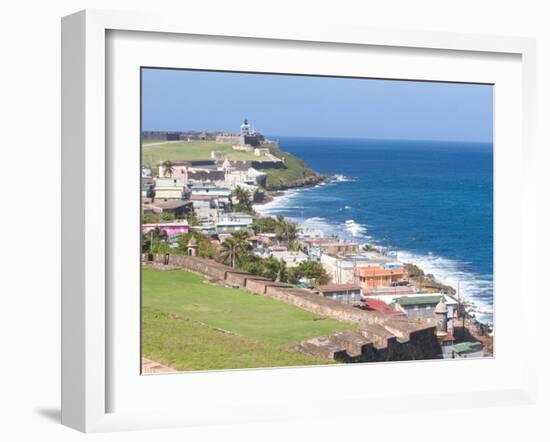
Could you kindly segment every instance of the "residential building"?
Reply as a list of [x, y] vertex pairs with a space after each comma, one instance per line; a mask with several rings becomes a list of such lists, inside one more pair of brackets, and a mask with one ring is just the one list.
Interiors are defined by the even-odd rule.
[[424, 293], [426, 294], [417, 294], [409, 296], [402, 296], [394, 299], [394, 303], [396, 308], [404, 312], [409, 319], [418, 320], [434, 324], [437, 323], [437, 317], [436, 308], [439, 302], [443, 300], [447, 309], [447, 333], [454, 333], [454, 312], [458, 303], [450, 298], [442, 294]]
[[141, 170], [141, 174], [142, 178], [150, 178], [152, 177], [152, 173], [151, 169], [145, 166], [142, 166]]
[[142, 232], [145, 234], [157, 228], [166, 233], [168, 237], [185, 234], [189, 232], [189, 225], [186, 221], [179, 222], [162, 223], [146, 224], [142, 224]]
[[322, 285], [317, 287], [317, 289], [321, 295], [332, 299], [344, 304], [359, 305], [361, 304], [362, 291], [360, 286], [355, 284], [332, 284], [328, 285]]
[[218, 214], [221, 209], [222, 211], [224, 206], [219, 203], [218, 199], [214, 197], [200, 196], [191, 196], [191, 200], [193, 204], [193, 208], [195, 215], [199, 221], [203, 224], [211, 224], [216, 222], [218, 218]]
[[379, 265], [356, 268], [356, 274], [363, 289], [366, 290], [370, 288], [383, 287], [389, 287], [393, 284], [403, 280], [404, 278], [404, 271], [402, 267], [394, 268], [386, 268]]
[[389, 316], [407, 316], [404, 312], [397, 310], [390, 305], [383, 301], [383, 300], [367, 296], [362, 298], [363, 301], [362, 308], [369, 311], [377, 311]]
[[[320, 261], [323, 266], [334, 283], [360, 283], [360, 277], [358, 270], [362, 268], [374, 267], [382, 268], [381, 264], [390, 260], [387, 258], [384, 262], [373, 258], [372, 254], [361, 252], [359, 253], [340, 254], [320, 253]], [[310, 248], [305, 250], [307, 250], [312, 260], [316, 260], [315, 248]], [[363, 285], [363, 293], [368, 287]], [[344, 246], [351, 243], [342, 243], [343, 248]]]
[[146, 178], [142, 177], [141, 181], [142, 191], [142, 197], [145, 198], [151, 198], [155, 196], [155, 182], [154, 180], [150, 178]]
[[171, 162], [172, 166], [171, 169], [168, 169], [164, 166], [160, 164], [158, 172], [159, 178], [174, 178], [180, 180], [186, 186], [188, 182], [187, 173], [187, 169], [190, 165], [190, 161], [175, 160]]
[[271, 249], [271, 257], [272, 257], [278, 260], [283, 260], [288, 268], [296, 267], [303, 262], [308, 261], [308, 256], [300, 251], [276, 250]]
[[483, 348], [483, 344], [477, 341], [475, 342], [464, 342], [453, 345], [453, 358], [480, 358], [484, 356]]
[[185, 187], [179, 179], [175, 178], [158, 178], [155, 182], [155, 199], [183, 199]]
[[441, 293], [416, 293], [405, 295], [398, 293], [390, 293], [376, 294], [362, 292], [371, 299], [383, 300], [386, 304], [391, 305], [397, 310], [406, 314], [409, 319], [416, 319], [435, 324], [436, 322], [436, 307], [440, 300], [443, 299], [447, 309], [447, 333], [454, 334], [454, 317], [458, 306], [458, 302], [448, 295]]
[[181, 219], [193, 211], [193, 203], [188, 200], [183, 200], [172, 198], [167, 199], [151, 198], [144, 198], [142, 206], [144, 213], [150, 213], [158, 215], [161, 215], [165, 213], [169, 213], [173, 215], [175, 219]]
[[192, 199], [198, 196], [206, 196], [216, 198], [218, 202], [226, 205], [230, 203], [231, 194], [232, 192], [230, 188], [218, 186], [213, 183], [203, 183], [198, 184], [194, 184], [191, 188], [191, 199]]
[[346, 254], [353, 254], [359, 252], [359, 244], [342, 241], [332, 238], [310, 238], [302, 240], [302, 242], [311, 258], [316, 260], [320, 260], [322, 254], [329, 254], [333, 255]]
[[244, 230], [249, 229], [252, 224], [253, 220], [253, 216], [243, 213], [232, 212], [228, 213], [218, 213], [218, 219], [216, 223], [216, 229], [217, 233], [231, 233], [240, 230]]

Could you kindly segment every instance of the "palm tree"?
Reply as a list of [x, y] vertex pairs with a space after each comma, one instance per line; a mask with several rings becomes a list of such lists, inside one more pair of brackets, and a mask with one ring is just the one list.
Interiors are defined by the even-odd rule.
[[276, 278], [276, 282], [286, 282], [287, 278], [287, 272], [286, 263], [282, 258], [279, 262], [279, 265]]
[[170, 160], [166, 160], [161, 164], [164, 169], [164, 173], [162, 174], [166, 177], [167, 176], [172, 177], [173, 174], [175, 169], [173, 164]]
[[239, 208], [243, 211], [249, 213], [253, 212], [252, 203], [252, 198], [250, 192], [240, 186], [237, 186], [232, 194], [237, 198]]
[[278, 216], [276, 220], [275, 233], [278, 241], [283, 241], [290, 242], [296, 239], [298, 232], [298, 228], [296, 224], [288, 221], [284, 216]]
[[240, 257], [242, 253], [246, 253], [248, 249], [248, 244], [246, 241], [234, 236], [225, 239], [222, 244], [222, 256], [224, 263], [230, 263], [233, 269], [235, 268], [237, 263], [240, 261]]

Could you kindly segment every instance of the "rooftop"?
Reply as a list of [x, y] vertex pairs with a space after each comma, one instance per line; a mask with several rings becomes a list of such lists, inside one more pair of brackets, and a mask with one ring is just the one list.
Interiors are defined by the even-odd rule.
[[161, 208], [164, 209], [174, 209], [190, 205], [192, 202], [188, 200], [168, 199], [163, 198], [152, 200], [151, 197], [143, 200], [144, 206]]
[[389, 305], [383, 301], [375, 298], [368, 297], [363, 298], [365, 306], [367, 310], [378, 311], [388, 315], [396, 315], [394, 316], [400, 315], [404, 314], [398, 311], [397, 311]]
[[319, 291], [324, 292], [342, 291], [355, 290], [359, 290], [362, 288], [358, 285], [354, 284], [330, 284], [328, 285], [322, 285], [317, 287]]
[[481, 342], [477, 341], [475, 342], [465, 342], [457, 344], [454, 345], [453, 350], [454, 352], [459, 353], [466, 353], [478, 351], [483, 349], [483, 345]]
[[183, 183], [178, 179], [172, 178], [157, 178], [156, 181], [156, 187], [183, 187]]
[[367, 277], [386, 276], [399, 275], [403, 275], [403, 268], [385, 268], [378, 266], [370, 266], [368, 267], [360, 267], [355, 271], [362, 277]]
[[443, 296], [437, 295], [435, 296], [407, 296], [396, 298], [394, 301], [402, 306], [415, 305], [438, 304]]

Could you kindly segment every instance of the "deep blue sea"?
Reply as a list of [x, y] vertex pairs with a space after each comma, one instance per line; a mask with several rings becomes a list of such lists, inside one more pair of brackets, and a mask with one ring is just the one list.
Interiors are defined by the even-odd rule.
[[457, 288], [460, 283], [460, 294], [469, 298], [478, 305], [477, 319], [492, 322], [493, 287], [493, 144], [422, 141], [343, 139], [300, 137], [272, 137], [279, 140], [282, 149], [302, 158], [314, 170], [331, 176], [330, 180], [315, 187], [287, 191], [284, 196], [257, 208], [261, 213], [286, 216], [294, 220], [355, 241], [376, 243], [394, 253], [399, 260], [415, 263], [444, 283]]

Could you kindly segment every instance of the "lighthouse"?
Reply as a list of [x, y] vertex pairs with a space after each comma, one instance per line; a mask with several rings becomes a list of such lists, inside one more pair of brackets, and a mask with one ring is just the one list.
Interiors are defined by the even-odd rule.
[[251, 126], [248, 121], [248, 119], [245, 119], [241, 125], [240, 128], [240, 132], [241, 136], [246, 136], [251, 135]]

